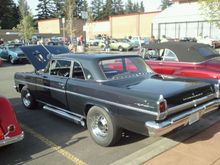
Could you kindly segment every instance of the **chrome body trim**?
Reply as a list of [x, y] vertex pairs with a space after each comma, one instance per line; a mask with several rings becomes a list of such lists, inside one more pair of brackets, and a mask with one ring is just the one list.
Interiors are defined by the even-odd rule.
[[199, 114], [199, 119], [205, 114], [209, 112], [213, 111], [219, 108], [220, 103], [220, 99], [217, 99], [197, 107], [185, 112], [178, 114], [159, 123], [154, 121], [149, 121], [145, 122], [145, 125], [148, 130], [149, 135], [159, 135], [157, 136], [163, 135], [181, 126], [184, 126], [189, 124], [190, 120], [190, 115], [197, 113]]
[[20, 141], [24, 138], [24, 132], [22, 131], [23, 132], [19, 135], [12, 137], [10, 137], [6, 136], [5, 139], [1, 140], [0, 141], [0, 147], [14, 143]]
[[39, 87], [46, 88], [52, 90], [54, 90], [60, 92], [69, 94], [82, 97], [88, 99], [89, 99], [100, 102], [116, 106], [123, 108], [129, 109], [135, 111], [143, 113], [148, 114], [155, 116], [158, 116], [158, 113], [156, 112], [151, 111], [147, 110], [134, 107], [118, 103], [113, 102], [106, 100], [101, 99], [86, 95], [77, 93], [71, 91], [59, 89], [47, 86], [37, 84], [24, 81], [18, 80], [15, 81], [20, 82], [26, 84], [34, 85]]

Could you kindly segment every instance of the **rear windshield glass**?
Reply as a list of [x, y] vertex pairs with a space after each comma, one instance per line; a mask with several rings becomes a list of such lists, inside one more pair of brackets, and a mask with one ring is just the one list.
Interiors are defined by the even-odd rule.
[[197, 50], [202, 56], [207, 57], [215, 55], [219, 55], [219, 53], [214, 49], [210, 47], [199, 47], [201, 48], [197, 48]]
[[147, 73], [152, 73], [152, 71], [149, 66], [147, 66], [142, 58], [136, 57], [121, 57], [123, 58], [119, 58], [104, 60], [100, 61], [99, 65], [104, 74], [107, 79], [116, 79], [127, 78], [136, 76], [143, 75]]

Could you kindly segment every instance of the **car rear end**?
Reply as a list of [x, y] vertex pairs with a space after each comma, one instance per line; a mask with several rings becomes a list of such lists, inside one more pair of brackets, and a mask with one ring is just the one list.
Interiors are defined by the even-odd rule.
[[179, 127], [183, 126], [190, 125], [198, 121], [204, 115], [208, 113], [218, 109], [220, 104], [219, 93], [219, 86], [217, 83], [216, 85], [210, 86], [201, 87], [200, 89], [192, 90], [185, 93], [174, 95], [171, 97], [166, 97], [166, 99], [165, 99], [162, 94], [157, 102], [158, 112], [157, 119], [154, 121], [147, 121], [145, 124], [149, 132], [149, 135], [163, 135]]
[[23, 139], [24, 138], [24, 134], [17, 120], [16, 115], [11, 104], [8, 99], [4, 98], [5, 97], [0, 97], [0, 106], [1, 104], [0, 111], [0, 147], [14, 143], [19, 141]]

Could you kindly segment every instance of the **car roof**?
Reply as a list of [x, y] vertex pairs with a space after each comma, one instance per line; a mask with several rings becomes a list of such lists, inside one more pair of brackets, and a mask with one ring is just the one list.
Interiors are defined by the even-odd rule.
[[62, 54], [54, 56], [53, 58], [58, 59], [68, 59], [72, 60], [76, 59], [81, 60], [90, 60], [90, 61], [92, 60], [97, 61], [102, 60], [106, 60], [114, 58], [132, 57], [140, 57], [140, 56], [132, 54], [100, 54], [90, 53], [92, 54], [86, 53], [70, 53], [66, 54]]
[[193, 42], [175, 42], [169, 41], [171, 42], [155, 43], [151, 43], [149, 44], [144, 46], [144, 48], [151, 49], [164, 49], [166, 48], [172, 50], [176, 55], [179, 60], [179, 61], [188, 62], [201, 62], [213, 57], [219, 57], [219, 54], [214, 54], [211, 56], [205, 57], [207, 56], [203, 56], [199, 53], [198, 48], [207, 47], [211, 47], [207, 44], [205, 44]]

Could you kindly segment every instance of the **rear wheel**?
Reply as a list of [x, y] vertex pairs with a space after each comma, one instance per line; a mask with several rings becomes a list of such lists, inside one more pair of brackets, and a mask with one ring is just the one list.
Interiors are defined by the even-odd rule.
[[123, 50], [123, 49], [120, 45], [118, 49], [121, 53]]
[[119, 129], [114, 121], [113, 117], [112, 117], [102, 108], [95, 106], [89, 110], [89, 111], [87, 115], [87, 127], [93, 140], [98, 144], [102, 146], [110, 146], [115, 144], [119, 140], [121, 136], [120, 129]]
[[34, 98], [31, 94], [29, 90], [26, 86], [24, 86], [21, 91], [21, 99], [23, 104], [25, 108], [30, 109], [34, 109], [36, 106], [36, 102]]

